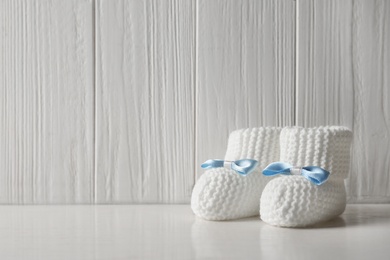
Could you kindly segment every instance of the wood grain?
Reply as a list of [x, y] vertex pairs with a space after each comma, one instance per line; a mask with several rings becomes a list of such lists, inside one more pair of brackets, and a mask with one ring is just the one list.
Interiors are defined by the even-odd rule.
[[207, 159], [224, 157], [229, 132], [239, 128], [272, 125], [346, 125], [354, 131], [351, 177], [347, 181], [349, 202], [390, 202], [390, 2], [385, 0], [347, 0], [343, 1], [299, 0], [295, 1], [267, 0], [262, 1], [210, 0], [94, 0], [49, 1], [1, 0], [0, 8], [0, 203], [20, 204], [67, 203], [180, 203], [189, 201], [195, 172], [200, 173], [199, 165]]
[[135, 1], [131, 0], [119, 1], [97, 1], [96, 22], [97, 66], [96, 77], [97, 81], [96, 138], [96, 183], [98, 203], [173, 203], [188, 202], [194, 180], [194, 63], [195, 48], [194, 44], [195, 8], [193, 1], [171, 1], [165, 0]]
[[390, 155], [389, 151], [390, 139], [390, 105], [388, 101], [390, 97], [390, 51], [390, 2], [377, 0], [373, 1], [356, 0], [352, 1], [322, 1], [298, 0], [298, 33], [297, 98], [297, 124], [307, 126], [337, 124], [349, 126], [354, 133], [352, 160], [350, 177], [347, 182], [349, 202], [390, 202]]
[[0, 133], [0, 203], [37, 203], [87, 203], [93, 201], [93, 92], [92, 13], [92, 3], [88, 1], [52, 1], [2, 0], [0, 4]]
[[197, 73], [196, 136], [196, 159], [197, 173], [200, 164], [209, 158], [223, 158], [226, 150], [228, 136], [231, 131], [236, 129], [259, 126], [278, 126], [294, 124], [295, 44], [295, 1], [250, 1], [222, 0], [216, 1], [200, 0], [198, 8], [197, 47]]

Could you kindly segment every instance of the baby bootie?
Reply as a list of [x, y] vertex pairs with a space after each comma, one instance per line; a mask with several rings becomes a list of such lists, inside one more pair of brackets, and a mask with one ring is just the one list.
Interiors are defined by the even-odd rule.
[[258, 161], [258, 167], [251, 173], [245, 176], [242, 175], [237, 171], [224, 167], [207, 170], [197, 181], [192, 193], [191, 203], [191, 207], [195, 215], [207, 220], [228, 220], [246, 217], [255, 216], [259, 214], [259, 206], [258, 202], [264, 187], [270, 179], [262, 175], [261, 170], [271, 162], [279, 159], [279, 139], [281, 128], [273, 127], [262, 127], [237, 130], [231, 133], [229, 138], [227, 151], [225, 157], [225, 161], [233, 161], [243, 159], [253, 159]]
[[[264, 189], [260, 201], [260, 215], [262, 220], [271, 225], [285, 227], [301, 227], [313, 225], [333, 218], [339, 215], [346, 209], [346, 193], [344, 183], [349, 171], [350, 147], [352, 136], [351, 131], [344, 127], [335, 126], [310, 128], [290, 127], [282, 129], [280, 137], [280, 163], [269, 165], [263, 173], [271, 176], [270, 172], [280, 172], [279, 176], [270, 181]], [[299, 167], [289, 168], [288, 164]]]

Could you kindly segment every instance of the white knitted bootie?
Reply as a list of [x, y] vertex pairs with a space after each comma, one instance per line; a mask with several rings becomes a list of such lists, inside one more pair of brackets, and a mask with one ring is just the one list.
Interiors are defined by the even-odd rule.
[[259, 206], [258, 201], [261, 195], [263, 189], [270, 178], [262, 175], [261, 170], [269, 163], [279, 158], [279, 139], [281, 128], [271, 127], [243, 129], [235, 131], [230, 134], [225, 160], [232, 161], [242, 159], [253, 159], [258, 161], [258, 167], [251, 173], [246, 176], [241, 175], [231, 169], [225, 168], [216, 168], [208, 170], [199, 178], [193, 190], [191, 202], [191, 207], [195, 215], [207, 220], [228, 220], [246, 217], [255, 216], [259, 214]]
[[[352, 138], [352, 132], [345, 127], [331, 126], [329, 127], [303, 128], [295, 127], [284, 128], [281, 133], [280, 140], [280, 162], [285, 162], [295, 166], [318, 166], [324, 169], [330, 173], [328, 180], [321, 185], [317, 185], [302, 175], [280, 175], [269, 182], [262, 193], [260, 201], [260, 215], [262, 220], [271, 225], [286, 227], [302, 227], [312, 225], [329, 220], [341, 214], [344, 210], [346, 206], [346, 193], [344, 184], [344, 180], [347, 176], [349, 171], [350, 146]], [[302, 169], [298, 168], [301, 174]]]

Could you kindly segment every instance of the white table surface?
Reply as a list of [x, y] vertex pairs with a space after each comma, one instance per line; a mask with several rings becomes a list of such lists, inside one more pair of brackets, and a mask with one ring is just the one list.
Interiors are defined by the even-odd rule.
[[0, 259], [169, 259], [390, 259], [390, 205], [348, 205], [345, 213], [335, 220], [313, 228], [305, 229], [294, 229], [271, 227], [256, 217], [233, 221], [215, 222], [201, 220], [193, 215], [189, 205], [81, 205], [79, 206], [0, 206]]

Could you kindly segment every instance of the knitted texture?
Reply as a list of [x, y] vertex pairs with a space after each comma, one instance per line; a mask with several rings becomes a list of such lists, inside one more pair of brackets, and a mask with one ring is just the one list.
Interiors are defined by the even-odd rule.
[[232, 170], [225, 168], [216, 168], [208, 170], [199, 178], [193, 190], [191, 201], [191, 208], [196, 215], [204, 219], [211, 220], [228, 220], [251, 216], [255, 216], [259, 214], [259, 206], [258, 201], [265, 186], [270, 179], [261, 174], [261, 169], [270, 163], [279, 158], [279, 137], [281, 128], [271, 127], [257, 128], [243, 129], [235, 131], [230, 134], [225, 160], [254, 159], [259, 162], [259, 167], [253, 172], [246, 176], [241, 176]]
[[280, 138], [281, 152], [279, 161], [286, 162], [296, 166], [319, 166], [327, 170], [331, 173], [328, 180], [325, 184], [319, 186], [315, 185], [302, 176], [290, 175], [277, 177], [268, 183], [263, 192], [260, 201], [260, 211], [261, 219], [271, 225], [286, 227], [300, 227], [312, 225], [329, 220], [339, 215], [344, 211], [346, 204], [346, 193], [343, 179], [347, 177], [349, 169], [350, 146], [352, 138], [352, 132], [344, 127], [331, 126], [327, 127], [306, 128], [290, 127], [282, 130]]

